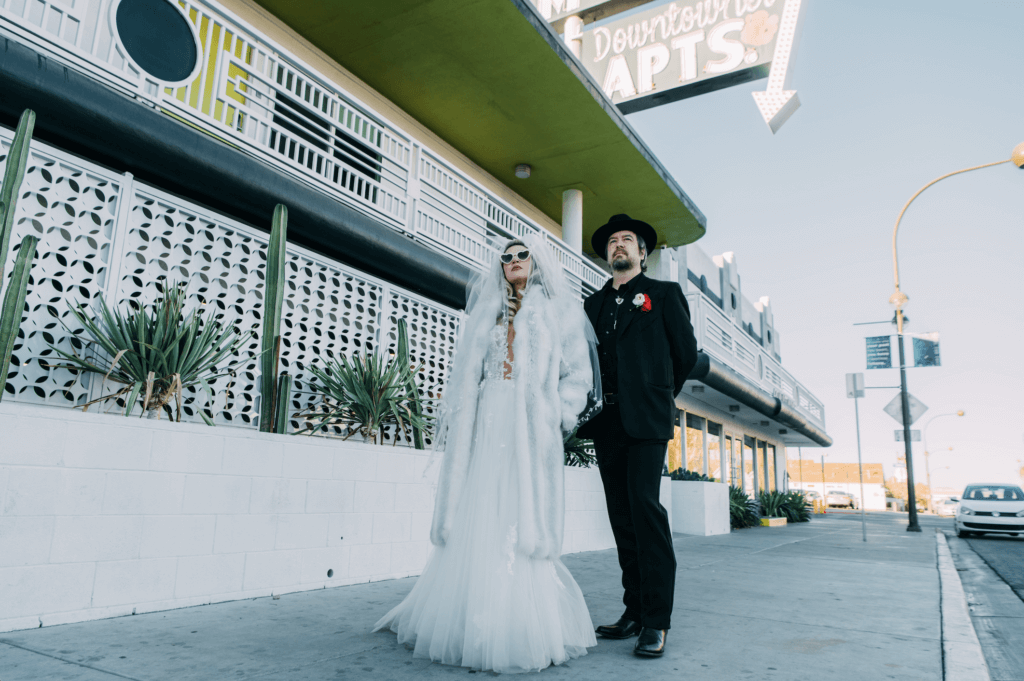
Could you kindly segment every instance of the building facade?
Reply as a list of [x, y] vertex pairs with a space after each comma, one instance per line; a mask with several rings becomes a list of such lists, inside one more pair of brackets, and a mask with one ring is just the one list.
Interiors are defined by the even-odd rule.
[[[828, 446], [821, 403], [783, 369], [769, 303], [743, 298], [732, 254], [710, 260], [691, 244], [705, 232], [706, 220], [527, 0], [497, 0], [469, 5], [435, 0], [396, 13], [387, 3], [206, 0], [140, 4], [135, 0], [0, 0], [0, 163], [5, 163], [18, 115], [31, 108], [38, 116], [9, 254], [26, 234], [39, 237], [22, 323], [0, 409], [0, 580], [0, 631], [418, 574], [427, 556], [432, 489], [424, 456], [393, 429], [385, 433], [387, 449], [340, 439], [338, 429], [313, 439], [259, 432], [260, 368], [256, 335], [237, 353], [244, 365], [206, 390], [185, 392], [182, 424], [156, 423], [77, 409], [110, 390], [102, 382], [55, 367], [55, 348], [96, 352], [75, 344], [74, 305], [153, 303], [171, 283], [188, 284], [189, 310], [203, 304], [223, 323], [258, 334], [263, 313], [269, 226], [276, 204], [290, 209], [280, 368], [293, 378], [292, 414], [313, 405], [310, 367], [328, 358], [395, 349], [399, 319], [408, 324], [410, 350], [424, 394], [442, 391], [458, 334], [471, 272], [488, 265], [506, 238], [542, 236], [582, 296], [602, 286], [609, 275], [587, 250], [591, 233], [615, 212], [646, 218], [664, 238], [650, 257], [651, 275], [684, 286], [702, 355], [678, 402], [680, 417], [673, 467], [685, 466], [754, 490], [785, 488], [786, 446]], [[566, 552], [607, 548], [613, 545], [596, 470], [567, 473]], [[290, 418], [287, 431], [302, 431], [301, 419]]]

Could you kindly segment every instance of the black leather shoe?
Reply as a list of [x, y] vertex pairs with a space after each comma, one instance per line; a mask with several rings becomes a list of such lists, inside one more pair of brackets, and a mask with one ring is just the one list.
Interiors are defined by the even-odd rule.
[[664, 653], [666, 644], [667, 630], [661, 630], [644, 627], [640, 633], [638, 640], [634, 648], [634, 653], [639, 656], [650, 657], [659, 657]]
[[626, 639], [638, 635], [641, 630], [641, 623], [622, 617], [615, 624], [597, 626], [596, 633], [602, 637], [612, 639]]

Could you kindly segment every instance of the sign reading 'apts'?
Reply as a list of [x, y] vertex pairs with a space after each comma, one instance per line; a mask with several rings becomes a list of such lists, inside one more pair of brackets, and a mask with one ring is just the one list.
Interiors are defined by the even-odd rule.
[[584, 32], [581, 59], [607, 95], [625, 114], [756, 79], [768, 76], [781, 29], [794, 31], [795, 18], [783, 26], [784, 0], [704, 0], [696, 2], [673, 2], [588, 31]]

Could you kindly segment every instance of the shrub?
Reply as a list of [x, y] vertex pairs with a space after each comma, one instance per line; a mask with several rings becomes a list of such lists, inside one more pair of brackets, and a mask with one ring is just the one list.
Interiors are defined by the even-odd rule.
[[783, 507], [787, 517], [787, 522], [808, 522], [810, 519], [810, 514], [809, 501], [801, 491], [793, 490], [785, 495], [786, 501]]
[[761, 492], [758, 499], [765, 517], [786, 517], [784, 509], [786, 499], [783, 493], [776, 491]]
[[806, 498], [802, 492], [796, 491], [785, 493], [779, 491], [761, 492], [759, 500], [764, 511], [764, 515], [768, 517], [784, 517], [789, 522], [807, 522], [810, 518]]
[[760, 508], [758, 502], [754, 499], [750, 498], [740, 487], [734, 486], [730, 486], [729, 490], [730, 508], [730, 523], [732, 528], [741, 528], [750, 527], [759, 524], [760, 512]]
[[372, 443], [377, 443], [386, 426], [396, 426], [409, 439], [409, 429], [425, 429], [433, 418], [419, 409], [419, 398], [415, 391], [409, 389], [412, 371], [396, 358], [386, 360], [376, 353], [372, 355], [364, 352], [349, 359], [345, 357], [327, 362], [324, 367], [310, 366], [309, 370], [318, 380], [311, 382], [311, 388], [321, 396], [321, 402], [295, 416], [306, 419], [307, 434], [311, 435], [339, 421], [348, 428], [347, 439], [357, 432]]
[[692, 471], [687, 470], [683, 468], [678, 468], [670, 473], [670, 478], [675, 481], [702, 481], [713, 482], [713, 480], [706, 475]]
[[[84, 405], [113, 400], [124, 405], [127, 417], [141, 401], [142, 412], [165, 410], [174, 421], [181, 421], [182, 391], [201, 386], [212, 402], [214, 396], [211, 381], [234, 372], [232, 364], [218, 369], [217, 365], [237, 352], [249, 338], [252, 332], [241, 333], [215, 319], [205, 319], [203, 307], [198, 307], [186, 317], [183, 312], [187, 296], [186, 286], [178, 284], [165, 288], [163, 297], [150, 306], [131, 304], [134, 309], [126, 313], [110, 308], [102, 297], [98, 298], [99, 315], [91, 317], [82, 305], [69, 307], [71, 314], [93, 339], [84, 343], [97, 345], [108, 357], [95, 359], [82, 358], [73, 350], [83, 344], [77, 337], [70, 353], [54, 346], [49, 346], [70, 363], [54, 367], [102, 375], [104, 384], [108, 379], [125, 386], [115, 392], [102, 396]], [[204, 408], [198, 412], [209, 425], [214, 424]], [[170, 403], [176, 401], [176, 410], [172, 411]], [[67, 327], [76, 337], [79, 332]]]

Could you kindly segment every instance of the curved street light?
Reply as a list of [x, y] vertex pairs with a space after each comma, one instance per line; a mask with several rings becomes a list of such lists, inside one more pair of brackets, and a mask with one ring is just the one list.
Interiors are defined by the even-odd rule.
[[939, 414], [932, 417], [925, 425], [923, 429], [924, 450], [924, 454], [926, 462], [926, 470], [928, 490], [928, 500], [927, 511], [934, 512], [933, 506], [934, 498], [930, 478], [929, 454], [930, 454], [927, 437], [928, 427], [937, 419], [945, 417], [961, 417], [965, 416], [965, 410], [957, 410], [959, 411]]
[[929, 187], [946, 178], [971, 171], [1012, 162], [1017, 168], [1024, 169], [1024, 141], [1014, 148], [1009, 159], [967, 168], [943, 175], [926, 184], [909, 199], [901, 211], [894, 226], [892, 241], [895, 292], [889, 297], [889, 303], [895, 308], [897, 328], [901, 383], [901, 401], [903, 420], [905, 451], [908, 475], [908, 494], [909, 520], [907, 531], [918, 532], [922, 531], [917, 519], [916, 496], [914, 486], [910, 424], [908, 417], [910, 412], [905, 367], [905, 357], [903, 337], [903, 307], [909, 302], [909, 297], [901, 291], [900, 285], [897, 249], [897, 235], [902, 218], [913, 201]]

